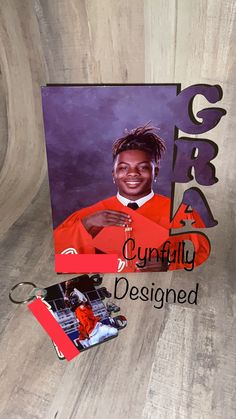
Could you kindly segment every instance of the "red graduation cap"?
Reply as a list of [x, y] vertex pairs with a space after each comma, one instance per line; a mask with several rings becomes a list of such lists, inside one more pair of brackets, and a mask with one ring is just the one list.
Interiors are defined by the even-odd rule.
[[125, 227], [104, 227], [97, 235], [93, 240], [93, 246], [102, 251], [109, 254], [113, 253], [117, 254], [122, 255], [122, 250], [125, 242], [129, 237], [135, 240], [135, 248], [141, 247], [143, 251], [147, 248], [159, 248], [169, 237], [169, 229], [166, 228], [154, 222], [135, 211], [134, 211], [129, 208], [125, 207], [125, 212], [129, 214], [132, 219], [132, 223], [130, 223], [131, 231], [125, 233]]

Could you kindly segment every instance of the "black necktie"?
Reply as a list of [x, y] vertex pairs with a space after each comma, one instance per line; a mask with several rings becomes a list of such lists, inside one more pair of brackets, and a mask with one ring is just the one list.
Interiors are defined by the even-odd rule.
[[127, 207], [131, 208], [131, 209], [135, 210], [140, 207], [139, 206], [136, 202], [129, 202], [127, 205]]

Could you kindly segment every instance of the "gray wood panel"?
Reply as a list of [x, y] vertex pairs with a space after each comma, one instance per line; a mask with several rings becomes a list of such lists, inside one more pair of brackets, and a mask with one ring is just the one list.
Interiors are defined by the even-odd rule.
[[[235, 142], [236, 98], [235, 82], [236, 2], [216, 0], [130, 0], [69, 0], [10, 0], [0, 4], [1, 97], [0, 114], [0, 230], [1, 234], [0, 263], [1, 282], [0, 353], [1, 396], [0, 413], [1, 418], [104, 418], [150, 418], [233, 419], [236, 415], [235, 384], [236, 367], [235, 342], [236, 291], [235, 280]], [[51, 83], [147, 82], [163, 83], [181, 82], [182, 87], [197, 83], [220, 84], [225, 92], [221, 105], [227, 110], [227, 115], [215, 129], [198, 137], [211, 139], [219, 145], [219, 153], [214, 162], [219, 182], [211, 187], [201, 187], [220, 226], [206, 230], [212, 244], [212, 253], [207, 263], [190, 273], [142, 274], [138, 280], [139, 285], [152, 283], [163, 288], [191, 289], [199, 282], [199, 298], [197, 306], [167, 304], [161, 309], [154, 308], [152, 302], [132, 301], [126, 298], [119, 302], [123, 313], [128, 316], [129, 325], [118, 338], [82, 354], [71, 362], [57, 360], [49, 338], [25, 306], [13, 306], [8, 299], [8, 292], [12, 285], [22, 280], [30, 280], [44, 287], [65, 279], [66, 275], [57, 276], [53, 271], [53, 252], [50, 205], [46, 167], [40, 93], [40, 85]], [[187, 186], [195, 186], [194, 180], [187, 185], [176, 185], [176, 206]], [[104, 282], [108, 289], [114, 291], [114, 275], [105, 275]], [[194, 104], [196, 111], [207, 103], [199, 97]], [[137, 279], [132, 275], [126, 275], [130, 284], [136, 285]]]

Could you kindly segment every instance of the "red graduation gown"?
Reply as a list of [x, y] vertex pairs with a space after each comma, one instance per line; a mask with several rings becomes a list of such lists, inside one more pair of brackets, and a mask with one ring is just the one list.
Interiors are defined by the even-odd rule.
[[80, 306], [74, 311], [76, 316], [79, 321], [79, 331], [80, 333], [79, 340], [81, 340], [89, 337], [89, 334], [93, 331], [95, 327], [98, 322], [98, 318], [94, 315], [91, 307], [87, 305], [84, 304]]
[[[151, 248], [155, 247], [159, 248], [162, 243], [169, 239], [171, 249], [177, 249], [179, 242], [183, 240], [191, 240], [194, 246], [196, 254], [195, 259], [195, 266], [199, 265], [205, 261], [209, 255], [210, 250], [209, 243], [201, 233], [186, 233], [174, 236], [170, 235], [170, 229], [182, 227], [181, 220], [189, 219], [194, 221], [194, 227], [201, 228], [205, 226], [199, 215], [196, 211], [186, 212], [187, 206], [182, 203], [171, 222], [170, 221], [171, 200], [161, 195], [154, 195], [151, 199], [135, 211], [134, 211], [120, 203], [116, 196], [106, 199], [88, 207], [75, 212], [54, 230], [55, 252], [62, 253], [71, 248], [74, 253], [92, 254], [96, 252], [96, 248], [105, 253], [116, 253], [120, 258], [124, 259], [122, 250], [125, 240], [124, 228], [120, 227], [105, 227], [94, 239], [85, 229], [81, 221], [85, 217], [98, 211], [105, 210], [114, 210], [129, 213], [134, 221], [132, 224], [134, 236], [138, 241], [137, 245], [143, 243], [146, 248], [148, 244]], [[169, 269], [184, 269], [182, 261], [177, 261], [169, 266]], [[136, 271], [135, 260], [131, 271]]]

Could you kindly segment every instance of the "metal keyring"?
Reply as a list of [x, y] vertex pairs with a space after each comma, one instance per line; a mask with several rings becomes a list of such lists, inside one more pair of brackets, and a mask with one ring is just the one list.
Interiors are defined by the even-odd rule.
[[33, 285], [31, 286], [35, 289], [38, 289], [34, 283], [25, 281], [26, 282], [21, 282], [17, 284], [12, 287], [9, 293], [9, 298], [13, 303], [18, 304], [22, 304], [32, 300], [35, 298], [35, 295], [30, 295], [27, 299], [23, 300], [16, 300], [12, 297], [12, 293], [17, 287], [25, 285]]

